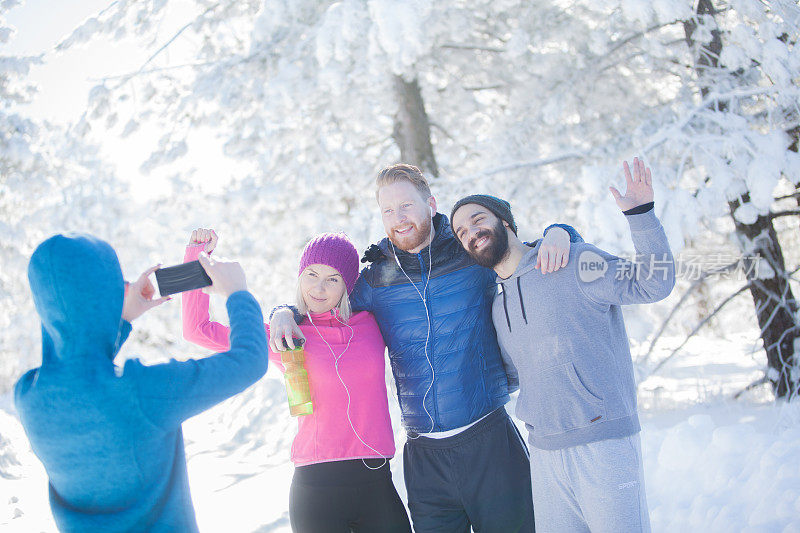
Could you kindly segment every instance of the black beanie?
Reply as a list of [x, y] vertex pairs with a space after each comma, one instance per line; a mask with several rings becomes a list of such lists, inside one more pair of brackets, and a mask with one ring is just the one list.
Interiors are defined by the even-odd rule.
[[478, 204], [488, 209], [499, 218], [507, 222], [515, 235], [517, 234], [517, 227], [514, 221], [509, 202], [490, 195], [478, 194], [465, 197], [456, 202], [451, 211], [450, 221], [452, 222], [454, 213], [462, 206], [468, 204]]

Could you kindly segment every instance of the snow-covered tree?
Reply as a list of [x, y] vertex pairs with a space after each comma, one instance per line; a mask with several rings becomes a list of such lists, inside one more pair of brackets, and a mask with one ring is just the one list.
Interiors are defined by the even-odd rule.
[[[191, 152], [192, 138], [198, 131], [211, 131], [241, 168], [222, 200], [232, 248], [289, 274], [286, 249], [298, 249], [311, 234], [328, 229], [346, 229], [362, 244], [377, 234], [370, 181], [378, 167], [409, 157], [429, 172], [444, 210], [458, 195], [483, 190], [511, 199], [521, 223], [533, 236], [543, 223], [575, 215], [585, 236], [605, 247], [620, 250], [628, 239], [624, 222], [607, 196], [621, 159], [641, 153], [655, 169], [659, 213], [674, 249], [706, 243], [725, 244], [734, 236], [743, 255], [761, 254], [782, 282], [754, 300], [778, 395], [793, 366], [792, 342], [798, 335], [790, 279], [780, 260], [780, 235], [750, 231], [760, 215], [771, 225], [781, 207], [773, 201], [780, 188], [797, 187], [798, 160], [789, 148], [797, 125], [797, 4], [787, 1], [736, 0], [711, 11], [686, 0], [553, 0], [549, 2], [390, 0], [190, 2], [177, 9], [165, 2], [120, 0], [82, 25], [59, 46], [64, 50], [100, 35], [131, 35], [150, 51], [149, 58], [136, 72], [106, 80], [93, 90], [84, 121], [93, 127], [128, 134], [150, 122], [163, 132], [142, 164], [145, 172], [182, 165]], [[264, 276], [265, 285], [280, 292], [275, 276]], [[750, 289], [767, 281], [749, 279]]]
[[[787, 271], [781, 240], [773, 222], [778, 217], [799, 215], [797, 210], [785, 210], [775, 201], [779, 191], [797, 188], [799, 163], [796, 153], [789, 150], [792, 140], [789, 135], [800, 119], [798, 111], [800, 56], [795, 49], [800, 19], [800, 8], [793, 2], [766, 3], [745, 0], [731, 3], [720, 10], [709, 0], [699, 0], [695, 15], [683, 21], [684, 42], [691, 54], [691, 61], [682, 65], [681, 83], [690, 98], [682, 98], [674, 117], [651, 117], [641, 125], [650, 130], [644, 149], [648, 156], [669, 169], [669, 185], [682, 192], [677, 210], [692, 227], [686, 234], [701, 237], [697, 230], [704, 225], [720, 225], [720, 218], [726, 219], [744, 259], [747, 283], [739, 291], [747, 290], [751, 293], [768, 363], [766, 378], [779, 398], [796, 394], [800, 377], [796, 352], [800, 337], [800, 323], [797, 316], [798, 305], [792, 290], [792, 273]], [[797, 248], [796, 232], [789, 232], [785, 240], [790, 247]], [[644, 18], [649, 13], [645, 11], [636, 15]], [[672, 63], [682, 58], [673, 56]]]
[[[25, 113], [25, 106], [35, 94], [36, 88], [28, 79], [30, 68], [43, 60], [39, 57], [0, 56], [0, 221], [2, 266], [0, 270], [0, 393], [7, 391], [22, 371], [39, 363], [41, 351], [38, 323], [27, 281], [27, 261], [38, 243], [53, 234], [64, 232], [89, 232], [118, 245], [129, 240], [128, 228], [119, 222], [129, 218], [126, 197], [126, 187], [116, 179], [111, 166], [100, 157], [96, 146], [84, 142], [76, 129], [29, 118]], [[6, 25], [4, 15], [19, 3], [14, 1], [0, 2], [0, 41], [5, 42], [13, 37], [14, 29]]]

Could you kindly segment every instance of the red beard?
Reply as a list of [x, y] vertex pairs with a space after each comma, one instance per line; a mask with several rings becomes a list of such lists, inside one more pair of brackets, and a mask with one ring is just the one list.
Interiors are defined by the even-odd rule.
[[393, 245], [398, 248], [407, 252], [415, 249], [422, 245], [431, 234], [432, 228], [432, 220], [427, 218], [421, 227], [413, 224], [410, 232], [404, 235], [400, 236], [396, 234], [396, 228], [392, 228], [389, 238]]

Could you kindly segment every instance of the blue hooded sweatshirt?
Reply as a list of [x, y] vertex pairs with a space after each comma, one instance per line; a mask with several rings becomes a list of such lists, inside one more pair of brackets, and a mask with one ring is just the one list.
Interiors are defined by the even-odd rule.
[[121, 318], [125, 286], [116, 253], [108, 244], [93, 237], [56, 235], [40, 244], [31, 258], [28, 274], [36, 308], [42, 320], [42, 365], [26, 373], [15, 386], [15, 404], [34, 452], [43, 463], [48, 474], [50, 503], [56, 523], [61, 531], [100, 532], [197, 531], [188, 482], [181, 423], [188, 418], [247, 388], [265, 373], [267, 365], [267, 344], [260, 308], [250, 292], [239, 291], [228, 297], [227, 306], [231, 327], [229, 351], [198, 360], [175, 361], [147, 367], [137, 360], [128, 360], [121, 373], [112, 362], [132, 326]]

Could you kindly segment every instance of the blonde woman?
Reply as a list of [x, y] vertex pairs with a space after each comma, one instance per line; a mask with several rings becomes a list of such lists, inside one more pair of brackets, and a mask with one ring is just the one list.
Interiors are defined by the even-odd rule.
[[[350, 313], [349, 296], [359, 275], [358, 253], [345, 234], [328, 232], [311, 240], [304, 248], [298, 270], [297, 306], [304, 318], [299, 327], [305, 337], [305, 363], [311, 390], [313, 414], [298, 417], [298, 432], [292, 445], [291, 458], [296, 467], [290, 491], [290, 519], [293, 532], [334, 533], [354, 531], [387, 532], [411, 532], [406, 511], [392, 482], [389, 461], [395, 453], [385, 381], [384, 342], [374, 318], [369, 312]], [[229, 342], [229, 328], [208, 318], [209, 297], [197, 289], [183, 294], [183, 336], [191, 342], [213, 350], [225, 350]], [[194, 231], [186, 251], [185, 261], [195, 260], [202, 252], [212, 253], [219, 239], [213, 230], [199, 229]], [[279, 354], [270, 349], [270, 361], [283, 371]]]

